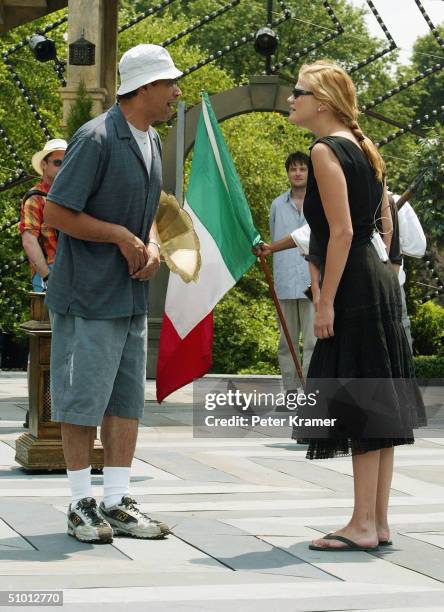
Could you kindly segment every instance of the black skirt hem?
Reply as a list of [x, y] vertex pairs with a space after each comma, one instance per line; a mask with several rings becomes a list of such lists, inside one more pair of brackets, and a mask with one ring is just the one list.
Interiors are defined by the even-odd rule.
[[[326, 439], [314, 439], [310, 440], [308, 449], [305, 457], [310, 460], [327, 459], [353, 456], [365, 454], [365, 453], [388, 448], [393, 448], [400, 445], [410, 445], [414, 444], [414, 437], [410, 438], [374, 439], [369, 438], [357, 440], [345, 439], [344, 440], [334, 439], [330, 440]], [[299, 439], [300, 435], [293, 434], [292, 439]]]

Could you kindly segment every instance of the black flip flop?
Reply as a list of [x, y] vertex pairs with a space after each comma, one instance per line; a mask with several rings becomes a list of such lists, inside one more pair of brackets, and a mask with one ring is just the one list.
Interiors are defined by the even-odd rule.
[[392, 541], [393, 540], [379, 540], [378, 546], [391, 546], [393, 544]]
[[358, 551], [369, 552], [378, 550], [379, 545], [372, 547], [367, 547], [361, 546], [357, 544], [351, 540], [342, 536], [336, 535], [328, 534], [321, 539], [339, 541], [347, 545], [344, 547], [327, 547], [317, 546], [310, 543], [309, 548], [311, 550], [327, 552], [351, 552]]

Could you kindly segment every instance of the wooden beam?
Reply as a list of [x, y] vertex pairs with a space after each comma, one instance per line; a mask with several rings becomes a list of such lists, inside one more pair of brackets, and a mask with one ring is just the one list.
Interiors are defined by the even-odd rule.
[[47, 0], [4, 0], [4, 6], [10, 6], [28, 8], [28, 7], [35, 8], [47, 8]]
[[0, 7], [3, 7], [3, 12], [0, 11], [0, 15], [3, 19], [0, 18], [0, 35], [5, 33], [20, 25], [31, 22], [35, 20], [67, 6], [69, 0], [0, 0]]

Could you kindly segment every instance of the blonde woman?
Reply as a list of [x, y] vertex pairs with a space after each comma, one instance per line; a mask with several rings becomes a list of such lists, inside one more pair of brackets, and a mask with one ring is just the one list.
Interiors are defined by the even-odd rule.
[[[392, 227], [385, 184], [385, 165], [377, 149], [359, 128], [356, 93], [352, 80], [342, 68], [328, 61], [318, 61], [301, 68], [296, 86], [290, 99], [290, 123], [312, 130], [317, 139], [312, 147], [304, 212], [320, 257], [318, 266], [310, 262], [311, 283], [316, 311], [314, 329], [317, 341], [309, 368], [307, 389], [321, 388], [320, 406], [327, 406], [328, 416], [337, 417], [336, 423], [310, 442], [306, 457], [313, 459], [352, 455], [354, 483], [354, 507], [352, 517], [345, 527], [312, 542], [310, 549], [326, 551], [376, 550], [378, 546], [391, 544], [387, 513], [393, 468], [394, 446], [413, 443], [413, 428], [425, 424], [425, 410], [414, 376], [410, 349], [401, 322], [401, 297], [396, 273], [389, 262], [383, 263], [370, 241], [377, 220], [382, 223], [384, 242], [389, 249]], [[335, 381], [332, 385], [322, 385], [322, 380]]]

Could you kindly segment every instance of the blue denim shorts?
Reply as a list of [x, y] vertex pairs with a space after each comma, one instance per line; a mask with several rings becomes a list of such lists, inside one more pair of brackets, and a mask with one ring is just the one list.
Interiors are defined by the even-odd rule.
[[144, 412], [144, 399], [146, 371], [147, 327], [146, 315], [101, 320], [91, 319], [51, 312], [52, 339], [51, 352], [51, 408], [53, 421], [89, 426], [100, 426], [104, 416], [118, 416], [123, 418], [140, 419]]

